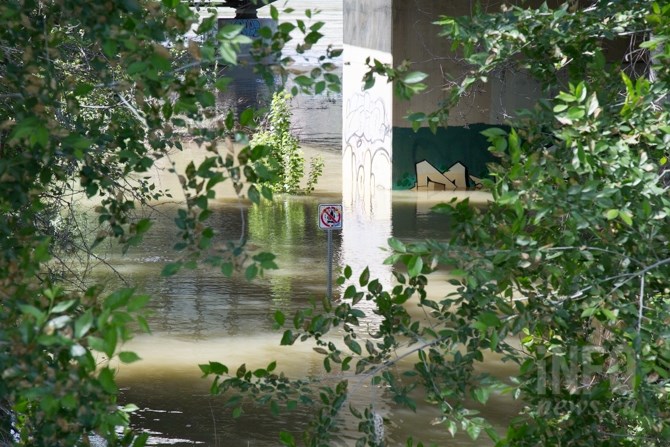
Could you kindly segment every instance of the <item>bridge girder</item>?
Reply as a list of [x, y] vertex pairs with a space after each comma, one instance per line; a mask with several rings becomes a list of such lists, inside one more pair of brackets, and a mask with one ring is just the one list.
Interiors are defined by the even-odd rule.
[[236, 12], [236, 18], [241, 19], [257, 18], [257, 9], [276, 1], [277, 0], [188, 0], [189, 7], [228, 8], [234, 8]]

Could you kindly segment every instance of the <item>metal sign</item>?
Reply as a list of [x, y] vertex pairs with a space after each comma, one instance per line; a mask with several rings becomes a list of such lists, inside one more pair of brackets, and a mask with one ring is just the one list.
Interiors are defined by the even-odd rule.
[[319, 228], [327, 231], [328, 240], [327, 243], [327, 295], [328, 299], [332, 299], [332, 265], [333, 261], [332, 236], [333, 230], [341, 230], [343, 223], [343, 212], [341, 204], [319, 204], [318, 213], [318, 220]]
[[341, 230], [343, 221], [342, 205], [338, 204], [319, 204], [318, 217], [319, 228], [325, 230]]

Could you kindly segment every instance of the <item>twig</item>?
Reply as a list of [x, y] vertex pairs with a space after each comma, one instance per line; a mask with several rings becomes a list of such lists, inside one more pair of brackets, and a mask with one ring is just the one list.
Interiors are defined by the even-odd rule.
[[642, 275], [640, 285], [639, 307], [638, 314], [638, 324], [637, 331], [638, 337], [640, 336], [643, 314], [644, 304], [645, 282], [645, 277], [646, 276]]
[[218, 436], [216, 426], [216, 420], [211, 403], [211, 400], [208, 400], [210, 411], [212, 418], [213, 424], [214, 438], [215, 446], [219, 446]]
[[149, 127], [144, 117], [142, 117], [138, 110], [127, 101], [124, 96], [119, 93], [117, 95], [127, 108], [132, 112], [134, 116], [138, 119], [145, 129], [148, 129]]

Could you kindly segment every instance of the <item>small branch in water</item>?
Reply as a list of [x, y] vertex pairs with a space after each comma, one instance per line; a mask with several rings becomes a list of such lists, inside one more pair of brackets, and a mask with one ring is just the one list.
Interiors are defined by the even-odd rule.
[[219, 446], [217, 430], [216, 429], [216, 420], [211, 403], [211, 401], [212, 400], [208, 401], [213, 423], [214, 438], [215, 446]]

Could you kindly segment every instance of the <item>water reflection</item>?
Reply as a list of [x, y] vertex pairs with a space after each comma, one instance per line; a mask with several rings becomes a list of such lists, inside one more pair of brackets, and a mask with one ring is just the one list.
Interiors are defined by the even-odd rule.
[[[250, 239], [265, 250], [276, 253], [281, 270], [269, 273], [268, 277], [274, 300], [278, 303], [287, 303], [308, 291], [320, 298], [325, 292], [324, 286], [326, 277], [326, 238], [324, 232], [317, 227], [317, 212], [318, 204], [315, 198], [307, 197], [298, 197], [280, 196], [272, 203], [265, 202], [249, 209], [249, 231]], [[336, 232], [333, 242], [335, 252], [339, 253], [340, 239]], [[305, 272], [323, 271], [323, 276], [305, 273]]]
[[[311, 377], [317, 384], [334, 382], [342, 377], [322, 371], [320, 356], [307, 345], [279, 347], [281, 333], [273, 329], [272, 315], [278, 308], [289, 314], [323, 297], [326, 289], [326, 234], [317, 227], [317, 203], [345, 203], [345, 234], [335, 233], [335, 271], [350, 263], [358, 273], [367, 265], [374, 266], [373, 275], [390, 282], [389, 267], [380, 267], [387, 254], [382, 248], [391, 235], [408, 241], [423, 238], [443, 239], [448, 236], [449, 224], [446, 217], [429, 213], [431, 206], [452, 196], [378, 191], [378, 203], [366, 202], [365, 211], [356, 218], [356, 203], [342, 198], [341, 99], [337, 94], [322, 100], [300, 96], [294, 100], [294, 122], [303, 142], [317, 143], [318, 148], [306, 148], [306, 156], [323, 155], [326, 164], [323, 177], [311, 197], [278, 197], [276, 202], [250, 207], [228, 199], [219, 201], [210, 220], [219, 234], [221, 245], [227, 239], [248, 238], [250, 247], [275, 253], [281, 269], [251, 283], [237, 277], [225, 278], [218, 272], [203, 270], [185, 270], [170, 278], [159, 278], [162, 265], [175, 257], [172, 248], [176, 231], [171, 218], [175, 211], [173, 205], [160, 205], [154, 216], [155, 224], [139, 251], [130, 252], [127, 256], [113, 256], [109, 261], [142, 291], [151, 294], [149, 323], [154, 333], [139, 336], [126, 347], [141, 354], [143, 361], [119, 367], [122, 401], [135, 403], [142, 409], [133, 421], [142, 429], [150, 432], [152, 445], [198, 445], [235, 447], [278, 446], [278, 431], [285, 430], [297, 433], [305, 429], [313, 414], [310, 408], [300, 408], [281, 417], [274, 417], [268, 408], [245, 403], [243, 417], [235, 420], [223, 397], [209, 396], [210, 381], [200, 378], [198, 364], [216, 360], [230, 365], [247, 364], [249, 368], [264, 367], [273, 358], [290, 377]], [[430, 424], [437, 414], [424, 407], [416, 414], [390, 404], [384, 389], [370, 386], [368, 378], [351, 377], [350, 392], [352, 405], [362, 408], [373, 405], [378, 412], [393, 422], [386, 427], [388, 445], [402, 445], [406, 435], [419, 433], [422, 441], [439, 445], [474, 445], [465, 436], [452, 440], [443, 426]], [[326, 40], [297, 61], [305, 67], [314, 66], [313, 55], [322, 53], [328, 43], [341, 44], [341, 0], [320, 2]], [[354, 445], [357, 420], [344, 416], [342, 437], [332, 445]], [[204, 155], [191, 147], [173, 158], [179, 169]], [[500, 404], [486, 410], [486, 415], [500, 421], [506, 420], [508, 400], [500, 400]], [[235, 97], [256, 97], [267, 93], [255, 85], [242, 87]], [[495, 375], [504, 376], [510, 368], [494, 359], [486, 364]], [[287, 4], [296, 8], [295, 17], [315, 3], [305, 0], [292, 0]], [[443, 280], [430, 288], [435, 297], [443, 297], [448, 291]], [[409, 358], [397, 368], [411, 367]], [[164, 171], [161, 180], [169, 185]], [[484, 439], [475, 445], [489, 445]]]
[[[337, 180], [324, 179], [318, 195], [307, 197], [278, 197], [276, 202], [242, 207], [237, 202], [224, 200], [218, 203], [211, 218], [222, 239], [247, 237], [250, 247], [274, 252], [282, 269], [251, 283], [237, 277], [227, 278], [217, 272], [200, 269], [182, 271], [169, 279], [158, 277], [164, 262], [172, 260], [175, 229], [170, 217], [175, 209], [163, 204], [155, 215], [155, 223], [141, 251], [130, 252], [126, 257], [114, 256], [109, 260], [122, 269], [130, 281], [155, 298], [150, 303], [151, 316], [148, 320], [154, 334], [138, 336], [127, 348], [138, 351], [143, 361], [120, 367], [119, 376], [123, 401], [133, 402], [143, 409], [134, 421], [143, 429], [151, 431], [153, 445], [278, 446], [277, 433], [281, 430], [302, 431], [313, 412], [308, 408], [299, 409], [277, 418], [266, 408], [245, 403], [243, 418], [233, 419], [223, 397], [209, 397], [209, 381], [201, 379], [197, 365], [213, 360], [236, 366], [245, 363], [251, 368], [264, 367], [272, 358], [292, 377], [311, 377], [317, 385], [338, 380], [340, 376], [325, 373], [321, 366], [322, 358], [307, 345], [279, 347], [281, 332], [274, 330], [272, 316], [277, 308], [290, 313], [324, 297], [326, 281], [326, 235], [317, 226], [317, 204], [338, 202]], [[361, 409], [374, 404], [376, 411], [394, 422], [386, 427], [389, 445], [399, 445], [408, 434], [420, 432], [423, 441], [432, 441], [442, 446], [450, 438], [442, 425], [430, 425], [437, 414], [423, 408], [417, 415], [389, 404], [385, 390], [370, 386], [368, 378], [351, 377], [351, 403]], [[443, 216], [426, 212], [440, 198], [394, 193], [386, 224], [389, 233], [404, 240], [423, 238], [444, 239], [448, 234], [449, 223]], [[335, 233], [336, 270], [351, 260], [363, 265], [385, 257], [384, 240], [359, 238], [357, 244], [348, 245]], [[352, 445], [358, 420], [345, 416], [342, 437], [335, 445]], [[447, 283], [437, 278], [430, 291], [436, 297], [445, 296]], [[510, 369], [499, 362], [491, 361], [486, 364], [496, 375], [505, 375]], [[497, 420], [506, 420], [505, 401], [502, 405], [486, 414]], [[452, 445], [473, 445], [465, 438], [457, 438]], [[328, 159], [337, 156], [327, 151], [318, 150]], [[398, 368], [410, 367], [410, 359]], [[488, 445], [483, 440], [475, 445]]]
[[[250, 283], [238, 275], [227, 279], [220, 272], [209, 270], [205, 267], [193, 270], [183, 270], [175, 276], [156, 280], [164, 262], [170, 261], [176, 255], [172, 250], [176, 228], [168, 216], [175, 213], [163, 205], [161, 214], [155, 217], [152, 231], [146, 238], [140, 252], [131, 250], [126, 257], [114, 256], [109, 262], [122, 269], [127, 280], [155, 298], [150, 304], [152, 331], [166, 335], [198, 340], [209, 337], [246, 335], [271, 330], [272, 320], [268, 317], [278, 308], [290, 312], [308, 304], [311, 297], [321, 298], [325, 292], [326, 252], [326, 235], [317, 227], [316, 216], [317, 198], [280, 198], [276, 201], [240, 209], [236, 202], [223, 203], [213, 208], [214, 212], [209, 221], [221, 237], [217, 242], [223, 245], [226, 238], [242, 236], [249, 239], [248, 246], [253, 250], [261, 250], [276, 253], [280, 271], [266, 273], [264, 278]], [[340, 239], [336, 236], [333, 241], [336, 254], [340, 251]]]

